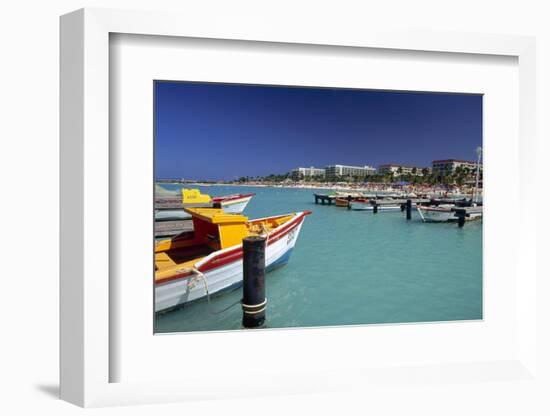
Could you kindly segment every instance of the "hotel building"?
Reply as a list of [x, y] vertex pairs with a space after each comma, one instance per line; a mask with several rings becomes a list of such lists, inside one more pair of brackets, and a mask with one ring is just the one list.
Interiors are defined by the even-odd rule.
[[324, 176], [325, 174], [325, 169], [321, 169], [312, 167], [307, 168], [299, 167], [292, 170], [291, 169], [290, 176], [294, 179], [298, 179], [306, 177]]
[[[378, 167], [378, 173], [383, 174], [392, 173], [398, 175], [401, 168], [401, 174], [405, 175], [408, 174], [419, 176], [423, 176], [422, 169], [428, 169], [431, 174], [431, 168], [416, 167], [407, 165], [391, 164], [383, 164]], [[414, 169], [414, 174], [413, 172]]]
[[[436, 160], [432, 162], [432, 169], [434, 174], [439, 175], [443, 175], [448, 173], [452, 173], [459, 167], [468, 168], [472, 172], [476, 171], [477, 166], [477, 162], [471, 161], [452, 159], [447, 159], [445, 160]], [[482, 168], [482, 165], [479, 166]]]
[[370, 166], [357, 166], [335, 165], [330, 165], [325, 168], [325, 176], [330, 179], [346, 178], [353, 177], [363, 177], [374, 174], [376, 171], [376, 169]]

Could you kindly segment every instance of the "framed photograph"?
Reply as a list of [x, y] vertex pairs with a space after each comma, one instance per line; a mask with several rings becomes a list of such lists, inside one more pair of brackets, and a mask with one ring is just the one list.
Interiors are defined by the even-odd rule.
[[526, 215], [530, 200], [528, 166], [534, 162], [534, 40], [526, 37], [467, 34], [385, 33], [370, 28], [353, 35], [322, 30], [305, 33], [298, 27], [242, 26], [237, 35], [230, 22], [217, 25], [170, 14], [86, 9], [61, 17], [61, 397], [82, 406], [148, 403], [278, 393], [318, 392], [396, 384], [534, 380], [536, 332], [534, 215]]

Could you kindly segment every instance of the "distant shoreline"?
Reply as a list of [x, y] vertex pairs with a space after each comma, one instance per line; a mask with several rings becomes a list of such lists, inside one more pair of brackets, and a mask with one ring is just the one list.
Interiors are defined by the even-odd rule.
[[333, 185], [317, 186], [319, 185], [287, 185], [269, 184], [247, 183], [207, 183], [199, 182], [187, 183], [167, 181], [156, 181], [157, 184], [169, 184], [187, 186], [199, 186], [203, 187], [218, 186], [229, 186], [248, 187], [271, 188], [299, 189], [340, 189], [344, 190], [355, 189], [360, 189], [358, 188], [354, 188], [344, 187], [340, 186], [336, 187]]
[[409, 192], [438, 193], [453, 193], [457, 194], [468, 195], [472, 193], [473, 187], [453, 185], [435, 185], [419, 184], [401, 185], [378, 183], [365, 186], [364, 184], [347, 186], [343, 184], [307, 184], [301, 183], [283, 184], [243, 183], [210, 183], [199, 182], [187, 183], [167, 181], [155, 181], [159, 184], [173, 184], [193, 187], [194, 186], [206, 187], [217, 186], [251, 187], [264, 188], [299, 189], [322, 190], [333, 191], [356, 192], [369, 192], [376, 191], [385, 192], [409, 190]]

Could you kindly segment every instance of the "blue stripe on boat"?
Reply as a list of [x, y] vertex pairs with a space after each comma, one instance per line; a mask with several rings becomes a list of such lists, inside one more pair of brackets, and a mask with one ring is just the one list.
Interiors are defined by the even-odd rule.
[[291, 255], [293, 249], [289, 249], [286, 253], [266, 268], [266, 272], [269, 272], [281, 266], [285, 265], [288, 261]]

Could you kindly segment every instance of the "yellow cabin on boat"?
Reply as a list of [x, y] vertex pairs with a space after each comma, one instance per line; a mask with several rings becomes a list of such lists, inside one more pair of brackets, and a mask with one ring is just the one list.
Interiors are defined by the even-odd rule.
[[183, 233], [171, 239], [159, 241], [156, 245], [155, 250], [156, 281], [161, 281], [169, 277], [182, 268], [193, 267], [195, 263], [211, 253], [240, 244], [245, 237], [253, 235], [265, 234], [269, 235], [272, 230], [292, 219], [294, 214], [273, 217], [251, 221], [244, 215], [236, 214], [229, 214], [218, 208], [183, 208], [192, 216], [193, 224], [193, 231]]
[[187, 189], [183, 188], [182, 191], [182, 202], [185, 204], [207, 204], [211, 202], [211, 197], [205, 194], [201, 194], [200, 190], [196, 189]]

